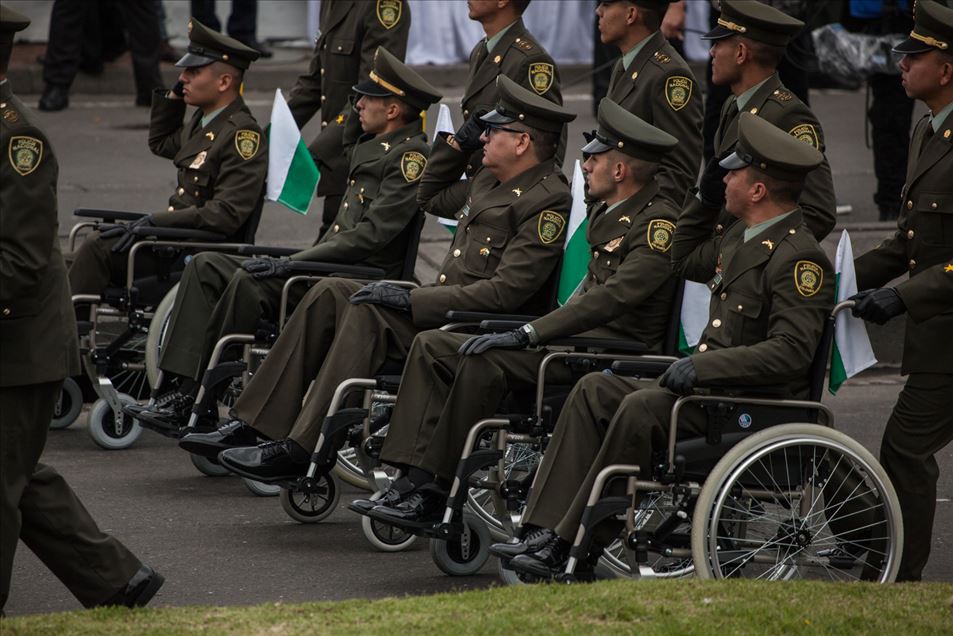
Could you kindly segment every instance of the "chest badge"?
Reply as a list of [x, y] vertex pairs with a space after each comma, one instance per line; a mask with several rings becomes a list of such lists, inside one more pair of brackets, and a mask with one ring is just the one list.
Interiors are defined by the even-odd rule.
[[666, 252], [670, 249], [673, 235], [675, 230], [675, 224], [669, 221], [662, 219], [655, 219], [650, 221], [647, 233], [647, 241], [651, 249], [662, 252]]
[[620, 236], [608, 242], [602, 249], [607, 253], [611, 253], [618, 249], [622, 243], [625, 237], [624, 236]]
[[193, 160], [189, 167], [191, 169], [197, 169], [203, 166], [206, 160], [207, 155], [207, 151], [201, 151]]
[[810, 297], [816, 294], [821, 288], [823, 281], [823, 271], [820, 266], [810, 261], [798, 261], [795, 266], [794, 275], [796, 289], [801, 296]]

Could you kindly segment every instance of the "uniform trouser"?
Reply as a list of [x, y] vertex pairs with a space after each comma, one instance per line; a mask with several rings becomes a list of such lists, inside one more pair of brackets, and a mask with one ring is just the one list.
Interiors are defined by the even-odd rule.
[[141, 566], [140, 561], [116, 539], [102, 532], [66, 481], [51, 467], [38, 463], [43, 450], [56, 398], [62, 385], [62, 380], [40, 384], [0, 388], [0, 474], [2, 478], [0, 485], [0, 609], [4, 606], [9, 596], [14, 556], [18, 539], [22, 540], [67, 587], [82, 604], [87, 607], [104, 602], [124, 587]]
[[935, 513], [939, 469], [934, 455], [953, 440], [953, 374], [911, 373], [908, 378], [885, 428], [880, 455], [880, 461], [891, 480], [899, 499], [904, 522], [904, 545], [898, 580], [919, 580], [930, 555], [932, 530]]
[[[226, 24], [227, 34], [247, 44], [256, 39], [257, 15], [257, 0], [232, 0], [230, 13]], [[215, 0], [191, 0], [191, 14], [204, 25], [216, 31], [222, 32], [221, 23], [215, 13]]]
[[[69, 265], [68, 275], [72, 294], [99, 294], [106, 288], [111, 286], [124, 287], [126, 282], [129, 252], [113, 253], [111, 249], [121, 238], [100, 239], [97, 231], [88, 236], [77, 250], [66, 257]], [[137, 252], [135, 264], [135, 277], [147, 276], [157, 270], [157, 262], [150, 249], [144, 249]]]
[[[196, 380], [200, 379], [206, 368], [215, 345], [223, 335], [238, 333], [253, 333], [262, 318], [277, 318], [284, 279], [272, 278], [258, 280], [241, 268], [241, 263], [249, 258], [213, 252], [202, 252], [195, 256], [184, 270], [176, 296], [168, 333], [158, 366], [165, 371]], [[300, 296], [301, 286], [292, 287], [292, 301]]]
[[335, 389], [344, 380], [357, 377], [373, 377], [388, 361], [403, 364], [417, 330], [408, 313], [370, 304], [352, 305], [348, 298], [364, 284], [346, 279], [329, 278], [323, 280], [310, 289], [300, 302], [262, 365], [233, 407], [234, 416], [252, 424], [259, 432], [271, 439], [291, 438], [309, 451], [314, 448]]
[[[614, 464], [635, 464], [640, 467], [643, 479], [650, 477], [653, 453], [667, 446], [671, 409], [679, 396], [652, 383], [601, 373], [591, 373], [577, 383], [564, 406], [532, 487], [523, 517], [523, 523], [553, 529], [564, 540], [573, 541], [597, 475], [605, 467]], [[707, 417], [697, 404], [687, 404], [679, 413], [678, 438], [696, 436], [706, 429]]]
[[895, 219], [899, 214], [901, 202], [901, 192], [905, 183], [910, 137], [910, 127], [914, 104], [914, 100], [907, 96], [898, 75], [873, 74], [868, 81], [872, 99], [868, 114], [871, 127], [871, 136], [877, 189], [874, 195], [874, 201], [881, 213], [881, 220]]

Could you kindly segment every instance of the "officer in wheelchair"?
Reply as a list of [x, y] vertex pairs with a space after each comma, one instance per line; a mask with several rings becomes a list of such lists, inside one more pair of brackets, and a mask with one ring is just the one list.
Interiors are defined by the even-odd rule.
[[[595, 338], [644, 342], [650, 352], [660, 353], [670, 318], [676, 287], [669, 256], [678, 211], [661, 192], [656, 176], [661, 161], [678, 143], [674, 137], [651, 125], [605, 98], [598, 110], [598, 127], [582, 151], [587, 157], [584, 166], [591, 200], [587, 238], [593, 253], [580, 292], [561, 308], [511, 331], [476, 336], [435, 330], [418, 334], [411, 349], [380, 459], [402, 469], [403, 475], [379, 501], [356, 500], [350, 508], [380, 520], [409, 525], [434, 523], [445, 507], [447, 485], [454, 474], [470, 428], [476, 422], [495, 413], [507, 393], [534, 388], [540, 363], [549, 351], [534, 346], [572, 335]], [[563, 383], [571, 382], [569, 367], [557, 364], [553, 371]]]
[[[679, 218], [671, 252], [675, 271], [689, 280], [706, 281], [711, 291], [710, 320], [694, 355], [678, 360], [652, 385], [609, 374], [590, 374], [575, 386], [559, 418], [529, 496], [523, 519], [523, 541], [493, 546], [490, 551], [508, 560], [515, 571], [547, 579], [563, 568], [597, 474], [610, 464], [638, 464], [646, 478], [651, 478], [656, 453], [666, 446], [672, 407], [677, 399], [701, 387], [725, 386], [743, 393], [746, 386], [783, 385], [791, 397], [806, 396], [808, 370], [834, 298], [832, 267], [806, 225], [797, 201], [807, 174], [824, 160], [820, 152], [750, 113], [741, 114], [736, 151], [721, 162], [729, 172], [725, 178], [724, 207], [740, 220], [723, 235], [712, 235], [720, 205], [704, 205], [700, 199], [691, 202]], [[679, 414], [679, 437], [699, 436], [705, 430], [707, 418], [703, 408], [692, 402]], [[595, 529], [595, 557], [619, 532], [611, 521]]]
[[[135, 221], [91, 234], [72, 256], [68, 275], [73, 294], [98, 294], [109, 285], [125, 285], [128, 250], [136, 242], [135, 228], [156, 227], [187, 228], [214, 232], [230, 239], [242, 240], [242, 230], [245, 223], [261, 205], [267, 166], [267, 152], [261, 138], [261, 129], [241, 97], [240, 90], [244, 73], [260, 53], [193, 20], [189, 24], [189, 50], [177, 63], [183, 70], [176, 85], [168, 93], [157, 92], [153, 97], [148, 145], [154, 154], [171, 159], [176, 166], [178, 186], [165, 211], [146, 215]], [[142, 254], [143, 271], [156, 270], [157, 264], [154, 256]], [[196, 111], [188, 122], [182, 123], [187, 106], [196, 106]]]
[[[352, 87], [358, 98], [355, 105], [357, 116], [348, 119], [346, 141], [352, 156], [346, 194], [332, 226], [313, 247], [292, 254], [287, 258], [237, 256], [214, 252], [201, 253], [187, 265], [178, 290], [168, 332], [158, 366], [164, 373], [164, 386], [152, 407], [128, 407], [145, 427], [174, 432], [186, 424], [192, 408], [196, 383], [206, 368], [215, 344], [226, 334], [255, 332], [260, 319], [277, 320], [285, 280], [295, 272], [296, 263], [304, 261], [363, 265], [382, 269], [386, 277], [399, 279], [411, 238], [407, 231], [419, 213], [416, 196], [418, 182], [427, 163], [430, 150], [419, 114], [441, 98], [437, 89], [383, 48], [378, 48], [370, 78]], [[292, 300], [301, 299], [302, 286], [292, 288]]]

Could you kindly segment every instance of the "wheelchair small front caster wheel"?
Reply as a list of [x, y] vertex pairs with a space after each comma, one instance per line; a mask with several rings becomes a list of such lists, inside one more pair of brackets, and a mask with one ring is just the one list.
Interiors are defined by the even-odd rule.
[[317, 476], [312, 478], [292, 489], [282, 487], [279, 495], [282, 508], [291, 518], [301, 523], [317, 523], [329, 516], [336, 508], [340, 495], [340, 489], [336, 477], [332, 474]]
[[216, 461], [198, 454], [190, 453], [190, 458], [193, 465], [198, 471], [207, 476], [215, 477], [229, 475], [229, 471], [222, 466]]
[[65, 378], [62, 388], [55, 406], [53, 416], [50, 425], [50, 430], [57, 430], [64, 429], [72, 425], [78, 418], [82, 410], [83, 402], [83, 395], [82, 390], [78, 383], [72, 378]]
[[430, 548], [432, 559], [439, 569], [450, 576], [468, 576], [477, 573], [483, 566], [489, 557], [489, 548], [491, 541], [490, 531], [484, 522], [469, 514], [463, 514], [463, 530], [459, 535], [453, 536], [446, 540], [436, 539], [431, 539]]
[[264, 497], [270, 497], [279, 496], [281, 492], [281, 488], [280, 485], [267, 483], [247, 478], [243, 478], [243, 483], [250, 492], [257, 496]]
[[[118, 423], [113, 410], [105, 400], [100, 398], [92, 406], [89, 416], [89, 434], [95, 443], [102, 448], [109, 450], [125, 449], [132, 445], [141, 435], [142, 430], [139, 424], [129, 415], [121, 414]], [[123, 405], [138, 403], [130, 395], [119, 393], [118, 398]]]
[[382, 552], [397, 552], [405, 550], [415, 543], [417, 537], [403, 529], [385, 523], [367, 516], [361, 516], [361, 524], [365, 537], [374, 548]]

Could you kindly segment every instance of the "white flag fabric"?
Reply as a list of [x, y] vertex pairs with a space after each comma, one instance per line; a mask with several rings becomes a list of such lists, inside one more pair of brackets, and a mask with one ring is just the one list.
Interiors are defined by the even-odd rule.
[[680, 316], [678, 350], [687, 355], [691, 355], [699, 341], [708, 321], [711, 297], [711, 293], [706, 284], [685, 280]]
[[590, 251], [586, 236], [588, 224], [587, 210], [585, 198], [585, 181], [580, 162], [576, 160], [573, 171], [573, 177], [571, 185], [572, 203], [567, 229], [559, 281], [557, 299], [560, 306], [568, 302], [580, 287], [587, 274], [590, 256]]
[[[834, 395], [845, 380], [872, 366], [877, 362], [870, 343], [864, 321], [851, 315], [851, 311], [842, 311], [836, 316], [828, 389]], [[836, 254], [835, 267], [836, 302], [840, 303], [858, 292], [851, 242], [848, 233], [844, 230], [839, 241]]]
[[303, 140], [289, 108], [280, 89], [276, 89], [270, 123], [266, 132], [269, 140], [269, 159], [266, 198], [279, 203], [300, 214], [307, 214], [311, 202], [320, 177], [320, 172]]
[[[437, 121], [435, 125], [434, 140], [436, 140], [438, 134], [443, 132], [452, 133], [456, 130], [453, 123], [451, 113], [449, 107], [442, 102], [439, 106]], [[437, 221], [448, 229], [451, 233], [455, 232], [458, 222], [456, 219], [441, 217], [437, 217]]]

